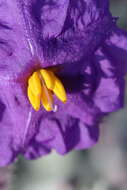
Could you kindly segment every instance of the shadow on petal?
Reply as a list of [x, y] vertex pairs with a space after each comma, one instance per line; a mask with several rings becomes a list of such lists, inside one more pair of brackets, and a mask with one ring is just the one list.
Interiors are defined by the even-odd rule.
[[1, 122], [4, 114], [4, 112], [6, 108], [5, 104], [2, 104], [4, 103], [0, 101], [0, 120]]

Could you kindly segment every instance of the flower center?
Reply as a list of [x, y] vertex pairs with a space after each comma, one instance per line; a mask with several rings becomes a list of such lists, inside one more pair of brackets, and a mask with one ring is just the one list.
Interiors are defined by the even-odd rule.
[[46, 111], [54, 111], [54, 105], [53, 94], [55, 94], [60, 101], [64, 103], [66, 103], [67, 99], [66, 93], [64, 87], [62, 83], [59, 79], [51, 70], [41, 69], [33, 73], [30, 77], [28, 81], [28, 87], [27, 91], [29, 100], [33, 108], [37, 111], [40, 109], [41, 104], [42, 104]]

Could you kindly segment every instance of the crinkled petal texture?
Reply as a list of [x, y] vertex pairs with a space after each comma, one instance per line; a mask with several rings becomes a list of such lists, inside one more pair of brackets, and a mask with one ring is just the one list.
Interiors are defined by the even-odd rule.
[[124, 77], [127, 71], [127, 33], [115, 27], [112, 34], [110, 38], [106, 40], [102, 47], [97, 50], [95, 54], [94, 62], [96, 66], [96, 70], [100, 73], [101, 78], [99, 79], [98, 77], [98, 87], [95, 94], [94, 101], [97, 106], [102, 110], [100, 111], [107, 112], [114, 111], [118, 109], [123, 106], [124, 100]]
[[[2, 92], [0, 105], [1, 109], [1, 114], [0, 123], [1, 133], [0, 144], [1, 142], [0, 151], [1, 154], [0, 161], [1, 166], [8, 164], [16, 158], [18, 154], [24, 154], [27, 159], [33, 159], [45, 154], [49, 153], [52, 149], [56, 149], [57, 153], [64, 154], [73, 149], [90, 148], [98, 139], [98, 126], [96, 126], [98, 119], [100, 115], [99, 110], [92, 104], [88, 98], [85, 98], [85, 95], [77, 93], [77, 94], [68, 94], [68, 102], [65, 106], [56, 99], [56, 103], [58, 106], [58, 111], [55, 113], [48, 113], [42, 109], [36, 113], [30, 106], [28, 101], [25, 100], [24, 93], [18, 85], [15, 87], [16, 83], [13, 84], [5, 84], [5, 88], [1, 87]], [[90, 104], [89, 106], [84, 102], [87, 100]], [[90, 106], [94, 106], [91, 110]], [[72, 111], [75, 110], [75, 113]]]
[[[58, 153], [63, 154], [73, 149], [79, 149], [88, 148], [92, 146], [97, 142], [99, 134], [98, 125], [104, 115], [110, 112], [117, 110], [123, 106], [124, 84], [123, 78], [127, 68], [127, 34], [116, 28], [115, 21], [109, 13], [107, 0], [56, 0], [14, 0], [12, 4], [9, 0], [0, 0], [0, 86], [1, 93], [0, 96], [0, 166], [6, 165], [14, 161], [19, 154], [23, 154], [27, 159], [33, 159], [49, 153], [54, 148]], [[46, 112], [42, 107], [38, 112], [34, 111], [29, 102], [27, 96], [27, 80], [32, 73], [39, 68], [45, 68], [49, 66], [56, 67], [58, 72], [56, 73], [62, 82], [67, 92], [68, 100], [66, 104], [61, 103], [54, 95], [55, 103], [59, 109], [55, 112]]]

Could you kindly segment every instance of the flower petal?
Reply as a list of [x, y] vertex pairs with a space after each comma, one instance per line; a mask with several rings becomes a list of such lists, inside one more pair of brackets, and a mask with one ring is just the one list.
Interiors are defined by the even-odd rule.
[[[92, 54], [95, 49], [109, 36], [112, 30], [112, 26], [114, 22], [109, 12], [108, 7], [108, 1], [104, 1], [100, 2], [91, 0], [88, 1], [84, 0], [75, 1], [61, 0], [53, 1], [53, 3], [47, 3], [47, 1], [43, 1], [41, 5], [41, 17], [40, 22], [42, 27], [39, 39], [40, 39], [43, 50], [44, 57], [45, 63], [44, 61], [44, 66], [50, 66], [62, 64], [68, 64], [73, 63], [79, 61], [83, 58], [85, 58]], [[55, 16], [59, 14], [59, 19]], [[65, 7], [64, 11], [59, 11], [64, 8]], [[36, 0], [36, 6], [38, 3]], [[77, 67], [80, 67], [79, 63]]]
[[13, 142], [12, 135], [12, 123], [6, 108], [5, 104], [0, 100], [0, 132], [1, 130], [0, 135], [0, 166], [4, 166], [8, 164], [13, 161], [14, 161], [15, 157], [14, 152], [12, 149], [12, 140]]
[[0, 88], [2, 92], [0, 96], [1, 101], [0, 108], [1, 113], [0, 124], [0, 132], [1, 130], [0, 137], [0, 145], [1, 143], [0, 150], [1, 155], [0, 158], [0, 166], [7, 164], [15, 160], [15, 157], [19, 154], [23, 153], [24, 152], [24, 148], [28, 143], [34, 134], [36, 130], [36, 125], [39, 115], [36, 115], [36, 111], [35, 113], [29, 104], [27, 99], [27, 102], [26, 100], [26, 96], [25, 98], [24, 93], [20, 85], [20, 84], [13, 83], [9, 83], [4, 81], [2, 85], [0, 83]]
[[102, 52], [104, 53], [106, 58], [110, 61], [111, 65], [116, 69], [117, 75], [118, 76], [122, 76], [126, 74], [127, 72], [127, 32], [122, 30], [116, 27], [114, 27], [113, 32], [110, 38], [106, 40], [106, 41], [103, 46]]
[[96, 88], [94, 93], [94, 97], [93, 97], [95, 105], [103, 112], [110, 112], [115, 111], [122, 107], [123, 107], [124, 95], [124, 80], [123, 76], [120, 76], [119, 71], [116, 65], [115, 58], [116, 54], [112, 55], [112, 59], [109, 59], [111, 58], [107, 56], [107, 52], [105, 49], [101, 48], [94, 54], [96, 54], [93, 61], [93, 65], [95, 68], [97, 77], [96, 80]]
[[[29, 152], [29, 146], [27, 150], [28, 151], [25, 155], [28, 159], [32, 159], [42, 155], [44, 155], [44, 150], [47, 150], [47, 154], [51, 149], [55, 149], [59, 154], [64, 154], [71, 150], [75, 148], [77, 149], [86, 148], [93, 146], [96, 142], [98, 138], [98, 128], [92, 126], [92, 127], [79, 124], [79, 119], [74, 118], [68, 115], [62, 115], [57, 114], [57, 118], [55, 115], [55, 117], [45, 118], [41, 119], [39, 130], [35, 137], [36, 138], [30, 142], [34, 142], [33, 147], [30, 149], [33, 150]], [[31, 147], [32, 144], [28, 145]]]
[[27, 40], [27, 36], [25, 30], [23, 18], [21, 16], [21, 11], [18, 6], [17, 2], [15, 0], [12, 4], [10, 1], [2, 1], [1, 5], [0, 6], [0, 78], [4, 79], [11, 78], [16, 78], [19, 72], [20, 74], [21, 72], [30, 60], [31, 58], [31, 54], [29, 45]]

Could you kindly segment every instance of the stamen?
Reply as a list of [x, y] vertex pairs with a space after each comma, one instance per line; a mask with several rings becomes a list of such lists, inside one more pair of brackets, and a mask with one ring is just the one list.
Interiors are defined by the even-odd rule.
[[64, 87], [62, 83], [55, 75], [51, 70], [42, 69], [33, 73], [31, 77], [29, 78], [28, 83], [28, 97], [31, 104], [36, 111], [38, 111], [40, 108], [40, 102], [41, 102], [43, 106], [46, 110], [47, 111], [51, 111], [56, 112], [57, 110], [57, 105], [54, 105], [53, 96], [53, 92], [64, 104], [67, 100], [67, 98], [66, 93]]
[[55, 83], [55, 81], [54, 76], [52, 71], [44, 70], [46, 69], [42, 69], [41, 68], [40, 73], [43, 78], [48, 89], [53, 90]]
[[37, 111], [40, 109], [40, 98], [39, 97], [34, 95], [29, 85], [28, 88], [28, 94], [29, 100], [34, 109]]
[[64, 103], [66, 103], [67, 99], [66, 93], [63, 85], [60, 80], [56, 77], [55, 84], [53, 91], [58, 98]]
[[42, 91], [41, 88], [41, 82], [37, 72], [34, 72], [32, 76], [30, 78], [28, 82], [29, 85], [33, 94], [36, 96], [41, 96]]
[[67, 101], [67, 98], [65, 90], [63, 85], [61, 81], [56, 77], [52, 71], [48, 71], [48, 70], [41, 69], [40, 72], [43, 78], [48, 89], [52, 90], [59, 99], [64, 103]]
[[51, 91], [47, 89], [47, 88], [42, 78], [43, 77], [40, 77], [42, 84], [42, 94], [41, 98], [43, 106], [44, 106], [47, 111], [52, 111], [54, 109], [53, 106], [53, 99]]

